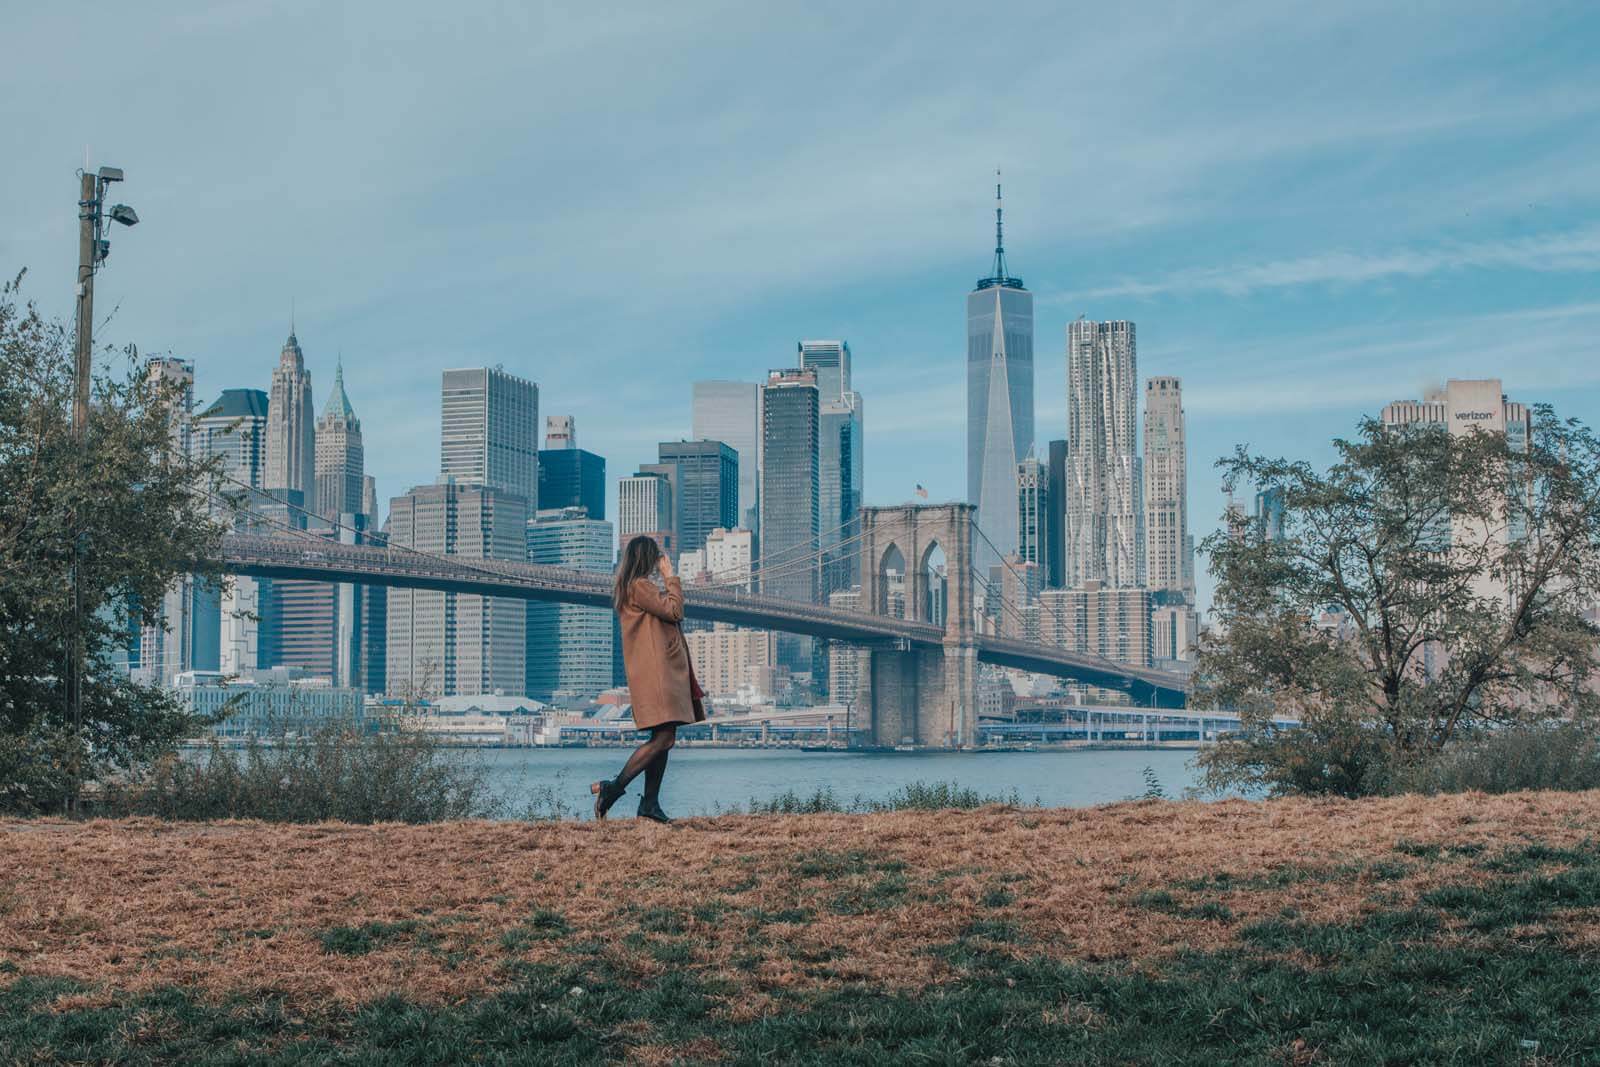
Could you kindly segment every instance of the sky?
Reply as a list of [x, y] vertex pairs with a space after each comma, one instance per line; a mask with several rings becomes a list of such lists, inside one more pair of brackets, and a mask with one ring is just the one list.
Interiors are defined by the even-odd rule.
[[1363, 416], [1453, 378], [1500, 377], [1510, 397], [1600, 424], [1600, 7], [1584, 3], [920, 4], [243, 3], [108, 5], [94, 10], [6, 0], [0, 108], [7, 135], [0, 180], [0, 273], [28, 270], [24, 292], [52, 316], [70, 318], [76, 250], [76, 171], [88, 161], [126, 170], [115, 196], [139, 210], [96, 282], [97, 339], [194, 359], [201, 402], [232, 386], [266, 389], [293, 315], [321, 411], [339, 357], [382, 499], [438, 477], [440, 371], [495, 363], [539, 383], [541, 414], [575, 414], [580, 445], [607, 456], [610, 485], [690, 430], [690, 382], [702, 378], [757, 380], [792, 360], [800, 338], [848, 339], [866, 408], [866, 502], [959, 499], [965, 491], [965, 295], [992, 263], [994, 170], [1004, 171], [1008, 265], [1036, 295], [1035, 396], [1039, 445], [1065, 434], [1065, 327], [1078, 315], [1137, 323], [1139, 375], [1180, 375], [1188, 420], [1191, 529], [1202, 539], [1225, 508], [1214, 461], [1237, 447], [1326, 463]]

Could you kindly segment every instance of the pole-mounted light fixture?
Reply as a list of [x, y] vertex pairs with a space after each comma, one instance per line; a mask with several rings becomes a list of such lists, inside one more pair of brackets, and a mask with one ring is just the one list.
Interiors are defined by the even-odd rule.
[[[135, 209], [122, 203], [104, 211], [106, 189], [111, 183], [124, 181], [123, 169], [104, 165], [95, 173], [79, 172], [79, 259], [76, 292], [77, 299], [72, 416], [71, 423], [74, 436], [81, 442], [87, 437], [92, 366], [92, 326], [94, 274], [109, 254], [110, 242], [103, 237], [107, 217], [127, 227], [139, 222]], [[79, 549], [78, 539], [74, 537], [71, 571], [73, 606], [73, 627], [64, 690], [68, 714], [77, 740], [72, 757], [70, 806], [75, 806], [81, 779], [84, 659]]]

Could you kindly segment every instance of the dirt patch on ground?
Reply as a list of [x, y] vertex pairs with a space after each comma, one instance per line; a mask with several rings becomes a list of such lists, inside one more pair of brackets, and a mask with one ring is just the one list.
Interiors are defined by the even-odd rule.
[[[1378, 908], [1404, 908], [1440, 886], [1472, 885], [1496, 876], [1487, 859], [1536, 843], [1551, 849], [1581, 847], [1600, 835], [1600, 793], [1369, 800], [1124, 804], [1085, 810], [984, 809], [962, 812], [690, 819], [667, 828], [630, 820], [613, 823], [276, 826], [252, 823], [174, 824], [143, 820], [0, 824], [0, 974], [75, 977], [107, 996], [177, 984], [221, 995], [272, 989], [295, 1001], [359, 1003], [393, 992], [419, 1002], [454, 1003], [506, 985], [518, 961], [549, 962], [580, 952], [644, 977], [688, 969], [727, 983], [729, 1012], [758, 1013], [771, 996], [864, 980], [892, 989], [936, 983], [951, 972], [951, 952], [970, 949], [1088, 961], [1158, 959], [1184, 949], [1217, 950], [1266, 919], [1348, 923]], [[1589, 908], [1559, 915], [1559, 935], [1574, 947], [1600, 944], [1600, 916]]]

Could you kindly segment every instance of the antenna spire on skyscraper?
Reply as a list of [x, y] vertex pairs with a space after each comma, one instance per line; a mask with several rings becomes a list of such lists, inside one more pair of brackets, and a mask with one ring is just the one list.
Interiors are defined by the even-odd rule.
[[1006, 277], [1006, 269], [1003, 242], [1003, 212], [1002, 189], [1000, 181], [1001, 171], [997, 167], [996, 172], [997, 181], [996, 188], [996, 241], [994, 271], [994, 277], [1001, 279]]
[[1023, 285], [1022, 280], [1008, 276], [1003, 237], [1003, 204], [1001, 179], [1001, 170], [996, 168], [996, 240], [992, 273], [990, 277], [979, 281], [977, 288], [983, 289], [995, 286], [1022, 289]]

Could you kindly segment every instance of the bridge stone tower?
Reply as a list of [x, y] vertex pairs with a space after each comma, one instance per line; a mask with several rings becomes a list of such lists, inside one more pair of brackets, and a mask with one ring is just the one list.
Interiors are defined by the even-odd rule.
[[[966, 503], [864, 508], [862, 512], [861, 607], [876, 614], [902, 614], [909, 620], [943, 625], [943, 637], [939, 649], [887, 645], [864, 650], [857, 706], [869, 710], [873, 744], [912, 744], [937, 747], [971, 747], [976, 744], [977, 708], [977, 658], [974, 616], [972, 533], [976, 507]], [[929, 570], [941, 552], [946, 569], [942, 584]]]

